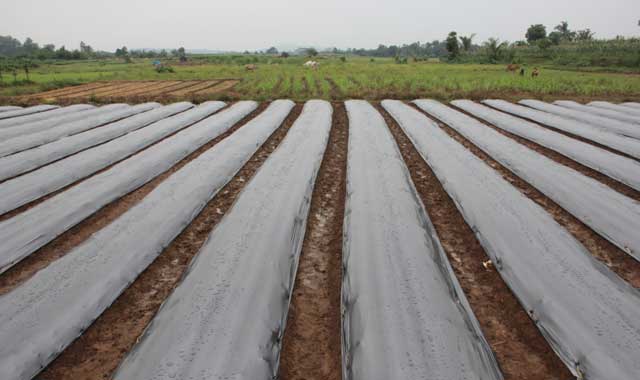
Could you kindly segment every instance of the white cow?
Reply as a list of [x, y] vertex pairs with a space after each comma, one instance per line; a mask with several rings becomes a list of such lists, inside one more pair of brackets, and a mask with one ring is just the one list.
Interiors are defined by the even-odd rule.
[[317, 70], [319, 66], [319, 63], [315, 61], [308, 61], [304, 63], [303, 66], [311, 68], [315, 70]]

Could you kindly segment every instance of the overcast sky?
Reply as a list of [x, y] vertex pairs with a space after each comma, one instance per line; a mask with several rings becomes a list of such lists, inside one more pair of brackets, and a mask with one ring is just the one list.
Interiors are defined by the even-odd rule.
[[524, 38], [525, 29], [532, 23], [543, 23], [549, 30], [565, 18], [573, 29], [591, 28], [599, 38], [607, 37], [640, 35], [640, 0], [433, 0], [180, 0], [174, 1], [150, 0], [0, 0], [0, 35], [11, 35], [21, 40], [29, 36], [40, 44], [49, 43], [76, 48], [82, 40], [99, 49], [111, 51], [122, 44], [132, 48], [171, 48], [181, 46], [191, 49], [236, 50], [254, 50], [273, 46], [359, 47], [372, 48], [379, 43], [394, 44], [443, 39], [452, 29], [463, 35], [476, 33], [478, 42], [492, 36], [511, 41]]

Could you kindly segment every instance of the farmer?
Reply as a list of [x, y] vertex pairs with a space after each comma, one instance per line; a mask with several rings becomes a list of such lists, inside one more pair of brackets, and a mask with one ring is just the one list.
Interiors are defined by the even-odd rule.
[[521, 68], [520, 72], [520, 76], [524, 76], [523, 77], [525, 76], [525, 69], [523, 68]]

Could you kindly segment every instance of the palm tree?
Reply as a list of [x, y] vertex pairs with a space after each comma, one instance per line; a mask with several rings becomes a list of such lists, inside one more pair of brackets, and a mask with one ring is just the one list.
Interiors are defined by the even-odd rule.
[[483, 45], [487, 53], [489, 59], [493, 64], [499, 61], [503, 49], [507, 46], [507, 42], [500, 42], [499, 39], [493, 38], [489, 38]]
[[472, 40], [476, 35], [475, 33], [468, 36], [460, 36], [459, 38], [462, 44], [463, 48], [463, 50], [467, 52], [470, 51], [470, 50], [472, 46]]

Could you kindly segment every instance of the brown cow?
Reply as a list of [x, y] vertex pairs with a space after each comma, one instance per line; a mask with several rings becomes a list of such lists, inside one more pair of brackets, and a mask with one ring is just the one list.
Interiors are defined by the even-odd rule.
[[520, 69], [520, 65], [516, 64], [509, 64], [506, 69], [507, 72], [515, 72], [519, 70]]
[[535, 78], [539, 76], [539, 70], [537, 67], [533, 69], [532, 74], [532, 78]]

